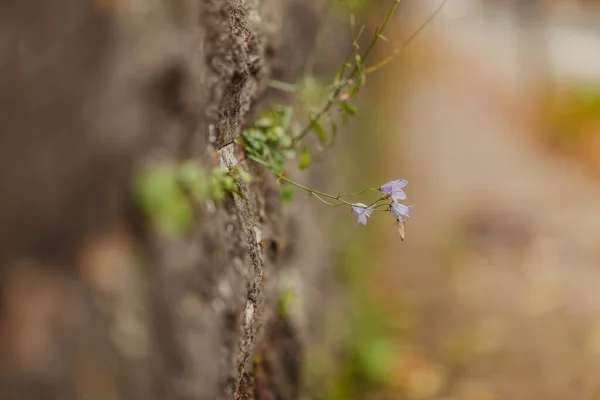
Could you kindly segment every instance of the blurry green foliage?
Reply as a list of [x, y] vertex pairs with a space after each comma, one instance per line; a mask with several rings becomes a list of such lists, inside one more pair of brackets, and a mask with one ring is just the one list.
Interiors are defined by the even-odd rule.
[[295, 299], [296, 295], [291, 288], [285, 288], [279, 293], [278, 302], [278, 310], [281, 315], [286, 316], [289, 314], [291, 302]]
[[555, 143], [561, 145], [568, 146], [584, 138], [586, 134], [595, 131], [585, 129], [589, 126], [600, 123], [600, 88], [596, 87], [574, 87], [563, 91], [552, 101], [549, 113], [550, 121], [552, 128], [552, 134], [550, 139]]
[[[189, 228], [192, 220], [193, 212], [192, 207], [185, 192], [179, 182], [180, 166], [171, 164], [159, 164], [139, 173], [135, 180], [134, 187], [134, 194], [136, 202], [146, 213], [159, 230], [165, 235], [174, 236], [184, 234]], [[194, 172], [187, 167], [184, 175], [187, 180]], [[200, 183], [203, 178], [199, 178]], [[202, 182], [198, 186], [203, 186]]]
[[252, 158], [262, 160], [269, 165], [269, 168], [280, 174], [284, 171], [284, 161], [287, 159], [295, 159], [297, 155], [292, 146], [293, 141], [289, 129], [291, 108], [278, 106], [271, 109], [264, 114], [248, 129], [244, 131], [238, 141], [238, 143], [242, 144], [247, 154]]
[[280, 199], [283, 204], [290, 204], [293, 200], [294, 192], [293, 188], [289, 185], [282, 185], [281, 188], [280, 195]]
[[394, 338], [389, 335], [384, 323], [388, 318], [380, 310], [377, 305], [368, 301], [365, 296], [354, 298], [352, 306], [352, 313], [347, 323], [347, 330], [343, 338], [342, 351], [338, 366], [331, 374], [321, 398], [327, 400], [334, 400], [361, 399], [366, 397], [367, 393], [386, 386], [390, 381], [392, 368], [398, 350]]
[[[365, 284], [371, 266], [370, 257], [371, 251], [358, 235], [336, 224], [332, 228], [332, 238], [336, 265], [339, 273], [351, 295], [351, 304], [347, 307], [350, 311], [345, 318], [345, 324], [341, 347], [341, 353], [334, 363], [324, 370], [322, 365], [309, 365], [308, 374], [320, 374], [316, 377], [309, 377], [309, 382], [321, 380], [323, 387], [316, 391], [321, 392], [320, 400], [335, 400], [362, 399], [375, 390], [386, 386], [390, 380], [393, 364], [396, 360], [398, 339], [393, 337], [386, 324], [390, 317], [383, 312], [378, 304], [372, 300], [366, 290]], [[311, 361], [323, 364], [327, 362], [322, 355]]]
[[[248, 129], [244, 131], [238, 141], [242, 145], [249, 158], [267, 167], [276, 174], [285, 174], [285, 161], [299, 158], [298, 168], [302, 170], [309, 166], [311, 159], [311, 149], [305, 145], [298, 151], [293, 143], [291, 122], [292, 112], [291, 107], [276, 106], [265, 113]], [[294, 190], [290, 185], [282, 184], [280, 190], [280, 198], [283, 204], [292, 203]]]
[[134, 177], [133, 188], [134, 200], [161, 233], [168, 236], [180, 236], [188, 233], [193, 221], [194, 213], [194, 203], [200, 203], [210, 199], [223, 200], [229, 192], [241, 195], [237, 186], [237, 178], [249, 183], [250, 177], [242, 168], [232, 168], [225, 169], [218, 166], [209, 171], [196, 160], [189, 160], [180, 164], [167, 162], [153, 165], [138, 171]]

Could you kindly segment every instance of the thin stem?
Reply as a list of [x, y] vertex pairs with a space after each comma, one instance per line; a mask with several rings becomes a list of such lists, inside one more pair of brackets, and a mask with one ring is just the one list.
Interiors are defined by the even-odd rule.
[[338, 204], [334, 204], [327, 201], [318, 195], [319, 194], [312, 193], [309, 194], [315, 197], [322, 202], [327, 205], [333, 207], [343, 206], [346, 205], [342, 203]]
[[291, 185], [308, 192], [312, 194], [332, 199], [340, 202], [350, 206], [354, 206], [354, 204], [346, 201], [336, 196], [331, 195], [326, 193], [309, 188], [282, 175], [282, 174], [272, 171], [278, 178], [282, 180]]
[[375, 211], [386, 211], [384, 210], [377, 210], [376, 208], [380, 206], [376, 204], [385, 199], [383, 196], [381, 196], [374, 202], [368, 206], [367, 207], [367, 208], [371, 208]]
[[250, 155], [248, 157], [252, 160], [261, 165], [269, 169], [276, 177], [289, 184], [300, 189], [312, 194], [325, 204], [332, 206], [339, 206], [323, 199], [323, 197], [337, 201], [346, 205], [359, 207], [364, 208], [368, 207], [356, 206], [355, 204], [342, 199], [340, 195], [336, 196], [323, 192], [313, 189], [307, 187], [293, 180], [286, 177], [282, 174], [274, 170], [268, 163], [261, 159]]
[[[374, 207], [374, 210], [377, 211], [389, 211], [389, 209], [390, 205], [387, 203], [383, 203], [385, 204], [379, 204]], [[383, 209], [377, 209], [380, 207], [386, 207]]]
[[[321, 24], [316, 35], [315, 44], [306, 58], [304, 64], [302, 65], [300, 77], [301, 76], [312, 74], [316, 61], [319, 51], [326, 37], [327, 32], [326, 28], [327, 24]], [[331, 2], [327, 2], [324, 7], [322, 11], [323, 15], [328, 15], [331, 7]]]
[[395, 0], [393, 4], [388, 13], [381, 28], [382, 29], [376, 29], [375, 32], [374, 37], [369, 46], [362, 57], [364, 61], [367, 58], [373, 49], [376, 43], [380, 37], [379, 36], [384, 33], [395, 11], [399, 4], [399, 0]]
[[[341, 93], [342, 87], [338, 86], [334, 91], [332, 95], [322, 108], [311, 120], [293, 140], [292, 142], [292, 146], [305, 137], [313, 128], [314, 121], [319, 121], [331, 108]], [[395, 0], [387, 15], [381, 28], [382, 29], [376, 29], [372, 40], [362, 57], [363, 62], [369, 55], [380, 38], [380, 35], [384, 33], [399, 3], [399, 0]], [[360, 71], [358, 64], [355, 64], [351, 71], [350, 71], [346, 80], [349, 80], [355, 77]]]
[[378, 191], [381, 189], [377, 188], [368, 188], [361, 191], [356, 192], [347, 194], [339, 195], [341, 197], [347, 197], [356, 196], [365, 193], [369, 191]]
[[398, 47], [394, 48], [393, 54], [387, 57], [375, 65], [367, 68], [365, 72], [368, 74], [374, 72], [385, 65], [394, 60], [395, 57], [399, 54], [401, 49], [405, 47], [417, 37], [427, 25], [429, 25], [434, 18], [440, 13], [444, 6], [447, 0], [443, 0], [440, 4], [420, 26]]
[[336, 196], [309, 188], [301, 184], [286, 177], [282, 174], [273, 170], [271, 166], [265, 161], [253, 156], [249, 156], [249, 158], [258, 163], [269, 169], [272, 173], [280, 179], [291, 185], [308, 192], [312, 194], [336, 200], [348, 205], [353, 205], [353, 204], [343, 200]]

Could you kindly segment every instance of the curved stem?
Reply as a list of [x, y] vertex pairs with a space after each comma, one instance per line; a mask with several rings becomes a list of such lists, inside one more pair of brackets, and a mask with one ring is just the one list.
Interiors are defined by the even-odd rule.
[[[336, 196], [323, 192], [313, 189], [307, 187], [293, 180], [286, 177], [282, 174], [274, 170], [268, 163], [261, 159], [250, 155], [248, 157], [255, 162], [269, 169], [276, 177], [289, 184], [310, 193], [316, 197], [325, 204], [332, 206], [346, 205], [359, 207], [363, 208], [367, 208], [369, 207], [356, 206], [355, 204], [342, 199], [340, 195]], [[343, 203], [338, 205], [331, 203], [323, 199], [323, 197], [331, 199]], [[383, 199], [379, 198], [374, 204], [378, 202]]]
[[338, 201], [342, 203], [350, 206], [354, 206], [354, 204], [346, 201], [342, 199], [338, 196], [334, 196], [326, 193], [309, 188], [282, 175], [282, 174], [272, 171], [278, 178], [282, 180], [291, 185], [308, 192], [316, 196], [320, 196], [332, 199]]
[[341, 197], [347, 197], [356, 196], [365, 193], [369, 191], [378, 191], [381, 189], [377, 188], [369, 188], [356, 192], [347, 194], [339, 195]]
[[[314, 121], [320, 121], [326, 113], [327, 114], [338, 98], [342, 90], [343, 86], [338, 86], [334, 91], [330, 98], [321, 109], [292, 141], [292, 146], [304, 138], [313, 128]], [[376, 29], [372, 40], [366, 51], [361, 57], [363, 62], [369, 56], [380, 37], [386, 29], [399, 3], [399, 0], [395, 0], [387, 15], [381, 28]], [[355, 77], [361, 70], [357, 63], [354, 66], [347, 76], [346, 80], [349, 80]], [[357, 43], [353, 43], [354, 46]]]
[[398, 54], [400, 54], [401, 49], [407, 46], [412, 40], [416, 38], [419, 33], [430, 23], [441, 11], [445, 4], [446, 4], [447, 0], [443, 0], [440, 4], [426, 20], [411, 35], [402, 43], [400, 47], [396, 47], [391, 55], [387, 57], [373, 66], [366, 68], [365, 73], [369, 74], [376, 71], [382, 67], [393, 61]]

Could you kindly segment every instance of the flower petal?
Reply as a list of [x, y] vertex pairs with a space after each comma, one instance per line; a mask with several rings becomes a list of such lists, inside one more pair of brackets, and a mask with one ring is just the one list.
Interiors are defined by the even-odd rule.
[[403, 179], [399, 179], [401, 180], [395, 180], [388, 182], [383, 185], [382, 185], [380, 189], [383, 194], [388, 194], [392, 193], [392, 191], [396, 189], [400, 189], [404, 187], [408, 184], [408, 181]]
[[398, 188], [395, 188], [391, 193], [391, 195], [392, 199], [396, 202], [398, 202], [402, 200], [405, 200], [407, 197], [405, 193], [402, 189]]
[[365, 204], [361, 203], [356, 203], [352, 206], [352, 210], [357, 217], [358, 217], [363, 213], [367, 206]]
[[361, 203], [356, 203], [352, 206], [352, 210], [354, 213], [358, 218], [358, 223], [364, 225], [368, 224], [367, 223], [367, 218], [371, 215], [373, 211], [372, 206], [367, 207], [365, 204]]
[[358, 223], [364, 225], [368, 224], [367, 223], [367, 215], [363, 213], [359, 216], [358, 217]]
[[392, 192], [393, 188], [392, 183], [394, 182], [389, 182], [381, 186], [380, 191], [384, 194], [389, 194]]
[[402, 188], [408, 185], [408, 181], [404, 179], [400, 179], [400, 180], [393, 181], [396, 188]]
[[391, 211], [394, 216], [397, 220], [401, 220], [400, 219], [404, 220], [405, 216], [409, 214], [413, 206], [408, 206], [398, 203], [394, 203], [391, 208]]

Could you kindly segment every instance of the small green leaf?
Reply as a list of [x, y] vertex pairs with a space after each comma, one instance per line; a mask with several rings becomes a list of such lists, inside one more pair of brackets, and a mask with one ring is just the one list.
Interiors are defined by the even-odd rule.
[[295, 149], [287, 149], [289, 150], [284, 150], [283, 153], [285, 157], [286, 158], [291, 160], [296, 158], [297, 154]]
[[269, 128], [273, 126], [274, 126], [275, 122], [272, 118], [267, 116], [263, 116], [254, 123], [254, 126], [260, 128]]
[[239, 167], [238, 168], [238, 173], [243, 182], [248, 183], [251, 181], [251, 177], [249, 173], [244, 170], [243, 168]]
[[290, 310], [290, 306], [292, 302], [295, 298], [295, 293], [291, 289], [287, 288], [280, 293], [278, 300], [278, 310], [282, 316], [288, 315]]
[[338, 86], [342, 80], [343, 77], [346, 70], [347, 64], [348, 63], [343, 63], [338, 70], [334, 79], [334, 86]]
[[283, 167], [283, 160], [274, 160], [271, 165], [271, 169], [275, 172], [278, 173], [282, 173], [284, 168]]
[[281, 126], [278, 125], [278, 126], [273, 127], [270, 131], [271, 134], [275, 137], [279, 139], [283, 138], [286, 134], [285, 129]]
[[169, 236], [179, 236], [185, 234], [191, 226], [193, 215], [192, 206], [179, 183], [177, 166], [172, 164], [161, 164], [149, 168], [136, 174], [134, 185], [134, 192], [137, 203], [160, 232]]
[[281, 139], [279, 145], [284, 148], [289, 148], [292, 144], [293, 140], [292, 139], [289, 135], [285, 134], [284, 135]]
[[222, 173], [223, 171], [219, 168], [214, 168], [212, 173], [211, 180], [211, 194], [214, 199], [219, 201], [225, 199], [226, 192], [223, 186], [222, 181]]
[[280, 194], [280, 199], [283, 204], [290, 204], [293, 200], [293, 198], [294, 192], [292, 187], [288, 185], [284, 185], [281, 189]]
[[282, 120], [281, 124], [286, 131], [289, 127], [293, 116], [293, 108], [291, 107], [286, 107], [283, 109], [283, 113]]
[[312, 119], [311, 123], [313, 131], [316, 133], [322, 143], [325, 143], [327, 140], [327, 133], [323, 126], [318, 120], [314, 119]]
[[189, 160], [180, 165], [178, 173], [179, 181], [183, 187], [191, 193], [197, 201], [207, 200], [209, 194], [209, 183], [207, 179], [207, 173], [204, 167], [198, 162], [194, 160]]
[[304, 146], [301, 151], [300, 156], [300, 161], [298, 165], [298, 169], [300, 170], [304, 170], [305, 169], [309, 166], [311, 158], [311, 152], [309, 148], [305, 146]]
[[364, 61], [361, 55], [357, 52], [355, 54], [355, 64], [358, 74], [360, 85], [358, 86], [362, 86], [364, 83]]
[[237, 190], [237, 183], [235, 179], [232, 176], [228, 175], [224, 175], [221, 182], [224, 190], [228, 192], [233, 192]]
[[349, 115], [356, 115], [357, 111], [357, 108], [354, 106], [344, 101], [340, 103], [341, 110], [345, 113]]

